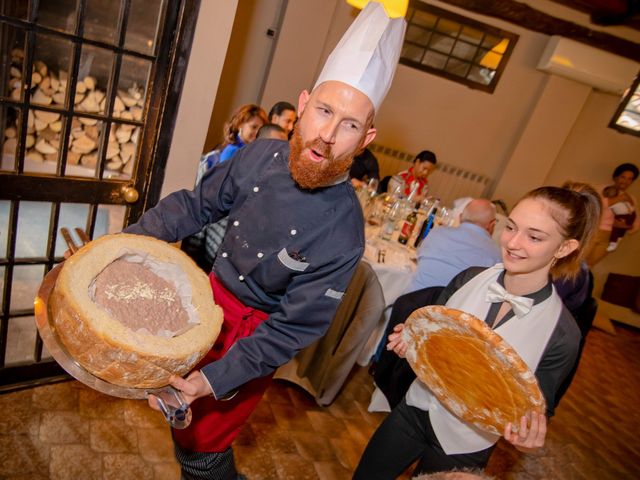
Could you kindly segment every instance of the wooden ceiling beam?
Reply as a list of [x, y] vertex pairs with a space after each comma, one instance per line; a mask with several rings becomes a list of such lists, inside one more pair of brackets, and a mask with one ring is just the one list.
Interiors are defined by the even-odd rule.
[[566, 20], [561, 19], [535, 9], [523, 3], [511, 0], [442, 0], [443, 2], [469, 11], [503, 20], [517, 25], [526, 29], [549, 35], [560, 35], [621, 56], [640, 62], [640, 44], [624, 39], [620, 37], [592, 29]]

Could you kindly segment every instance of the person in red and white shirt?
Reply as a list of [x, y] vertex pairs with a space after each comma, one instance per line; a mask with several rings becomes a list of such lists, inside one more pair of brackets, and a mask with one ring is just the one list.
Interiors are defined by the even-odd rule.
[[405, 171], [400, 172], [398, 175], [404, 182], [403, 187], [403, 193], [408, 196], [417, 182], [418, 187], [415, 198], [419, 202], [427, 195], [428, 189], [428, 176], [436, 169], [437, 159], [435, 154], [428, 150], [424, 150], [415, 157], [412, 167]]

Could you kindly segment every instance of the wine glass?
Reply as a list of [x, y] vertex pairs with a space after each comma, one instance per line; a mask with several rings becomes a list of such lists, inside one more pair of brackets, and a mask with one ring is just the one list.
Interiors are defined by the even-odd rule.
[[395, 174], [389, 181], [387, 191], [395, 196], [402, 196], [403, 190], [404, 181], [401, 176]]
[[449, 226], [450, 223], [452, 218], [452, 212], [446, 207], [443, 206], [438, 209], [436, 216], [436, 221], [438, 225], [445, 226]]
[[434, 205], [435, 201], [436, 200], [432, 197], [427, 197], [422, 200], [422, 201], [419, 208], [420, 212], [424, 215], [429, 215], [430, 212]]
[[379, 183], [378, 179], [374, 177], [370, 179], [367, 185], [367, 190], [369, 193], [370, 197], [372, 197], [376, 195]]

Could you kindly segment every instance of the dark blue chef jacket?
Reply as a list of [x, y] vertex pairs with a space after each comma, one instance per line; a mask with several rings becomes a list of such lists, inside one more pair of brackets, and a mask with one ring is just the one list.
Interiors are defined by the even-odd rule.
[[364, 251], [364, 225], [362, 212], [350, 182], [346, 181], [312, 191], [299, 188], [292, 179], [288, 166], [289, 143], [278, 140], [257, 140], [237, 152], [233, 159], [211, 169], [194, 191], [181, 190], [170, 195], [144, 214], [137, 223], [127, 228], [125, 232], [152, 236], [173, 243], [201, 230], [203, 226], [229, 215], [228, 229], [213, 266], [213, 273], [242, 303], [271, 314], [251, 336], [238, 340], [223, 358], [204, 367], [202, 372], [210, 383], [217, 399], [250, 380], [270, 373], [324, 333], [330, 324], [343, 294]]

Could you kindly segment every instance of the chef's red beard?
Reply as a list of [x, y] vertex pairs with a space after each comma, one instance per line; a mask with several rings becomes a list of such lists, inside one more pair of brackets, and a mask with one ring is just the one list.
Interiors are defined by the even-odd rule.
[[[318, 138], [304, 144], [298, 128], [295, 128], [293, 135], [290, 141], [289, 167], [293, 178], [300, 187], [306, 189], [314, 189], [320, 187], [329, 185], [347, 172], [350, 168], [355, 155], [355, 151], [334, 158], [330, 145]], [[322, 161], [316, 162], [301, 153], [306, 148], [312, 149], [324, 157]]]

